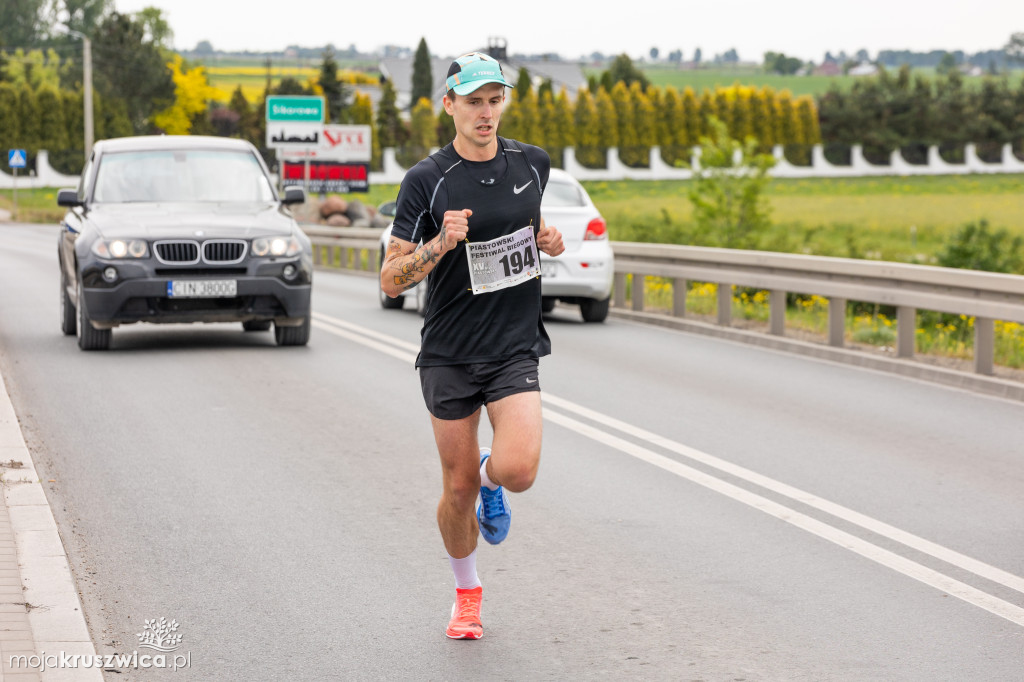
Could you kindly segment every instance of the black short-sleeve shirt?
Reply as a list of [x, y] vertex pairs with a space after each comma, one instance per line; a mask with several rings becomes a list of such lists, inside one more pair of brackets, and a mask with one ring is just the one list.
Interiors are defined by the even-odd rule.
[[[541, 198], [550, 172], [550, 158], [541, 148], [498, 137], [498, 154], [488, 162], [473, 162], [460, 158], [451, 144], [409, 169], [401, 186], [392, 237], [416, 243], [431, 240], [438, 234], [446, 210], [472, 209], [467, 240], [471, 242], [491, 241], [529, 225], [539, 231]], [[510, 288], [473, 295], [465, 246], [462, 242], [455, 249], [443, 255], [427, 279], [428, 295], [417, 366], [464, 364], [500, 361], [517, 357], [540, 357], [550, 353], [550, 341], [542, 323], [540, 281], [537, 277]]]

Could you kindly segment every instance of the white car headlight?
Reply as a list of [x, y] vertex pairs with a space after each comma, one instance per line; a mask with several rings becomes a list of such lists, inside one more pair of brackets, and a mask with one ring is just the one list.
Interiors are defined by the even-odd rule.
[[146, 241], [142, 240], [129, 240], [115, 239], [113, 240], [98, 240], [92, 245], [91, 249], [93, 253], [101, 258], [107, 259], [144, 258], [148, 256], [148, 247]]
[[301, 250], [301, 245], [295, 237], [289, 236], [279, 236], [280, 237], [257, 238], [252, 243], [252, 255], [259, 257], [269, 256], [274, 257], [290, 257], [298, 254]]

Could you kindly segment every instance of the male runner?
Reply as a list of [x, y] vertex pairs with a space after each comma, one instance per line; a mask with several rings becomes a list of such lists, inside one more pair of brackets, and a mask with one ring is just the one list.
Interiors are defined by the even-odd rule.
[[[394, 226], [381, 272], [381, 289], [393, 298], [430, 275], [420, 352], [416, 362], [442, 465], [443, 490], [436, 517], [456, 581], [456, 600], [446, 632], [451, 639], [478, 639], [484, 634], [480, 617], [482, 589], [476, 568], [477, 532], [493, 545], [501, 542], [508, 533], [511, 515], [506, 492], [523, 492], [533, 484], [539, 464], [542, 429], [538, 358], [550, 353], [550, 341], [542, 323], [539, 251], [554, 257], [565, 251], [560, 231], [543, 223], [539, 208], [550, 170], [550, 158], [542, 149], [497, 136], [507, 86], [498, 62], [482, 53], [468, 53], [450, 65], [443, 104], [457, 131], [454, 141], [409, 170], [401, 186]], [[490, 448], [478, 446], [478, 429], [482, 406], [486, 406], [494, 435]]]

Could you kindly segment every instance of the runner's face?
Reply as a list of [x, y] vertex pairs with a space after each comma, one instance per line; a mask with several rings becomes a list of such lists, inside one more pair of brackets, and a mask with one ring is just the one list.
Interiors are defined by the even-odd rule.
[[445, 96], [444, 103], [447, 113], [453, 116], [457, 138], [476, 147], [485, 148], [495, 144], [498, 126], [504, 103], [504, 86], [493, 83], [482, 86], [467, 96], [456, 96], [454, 103]]

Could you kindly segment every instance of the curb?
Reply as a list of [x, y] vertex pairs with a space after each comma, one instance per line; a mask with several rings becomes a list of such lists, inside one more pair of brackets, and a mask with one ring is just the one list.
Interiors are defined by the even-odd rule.
[[[11, 669], [10, 655], [67, 655], [96, 656], [96, 651], [90, 636], [75, 583], [54, 517], [23, 437], [3, 377], [0, 375], [0, 463], [4, 502], [0, 515], [10, 516], [9, 530], [15, 550], [14, 554], [0, 554], [0, 576], [19, 579], [20, 586], [13, 600], [0, 586], [0, 605], [10, 610], [11, 623], [3, 618], [8, 613], [0, 613], [0, 679], [37, 679], [46, 682], [102, 682], [103, 676], [100, 668], [53, 668], [40, 671], [34, 668]], [[14, 629], [19, 606], [27, 615], [27, 631], [14, 648]], [[0, 528], [0, 549], [7, 544]]]

